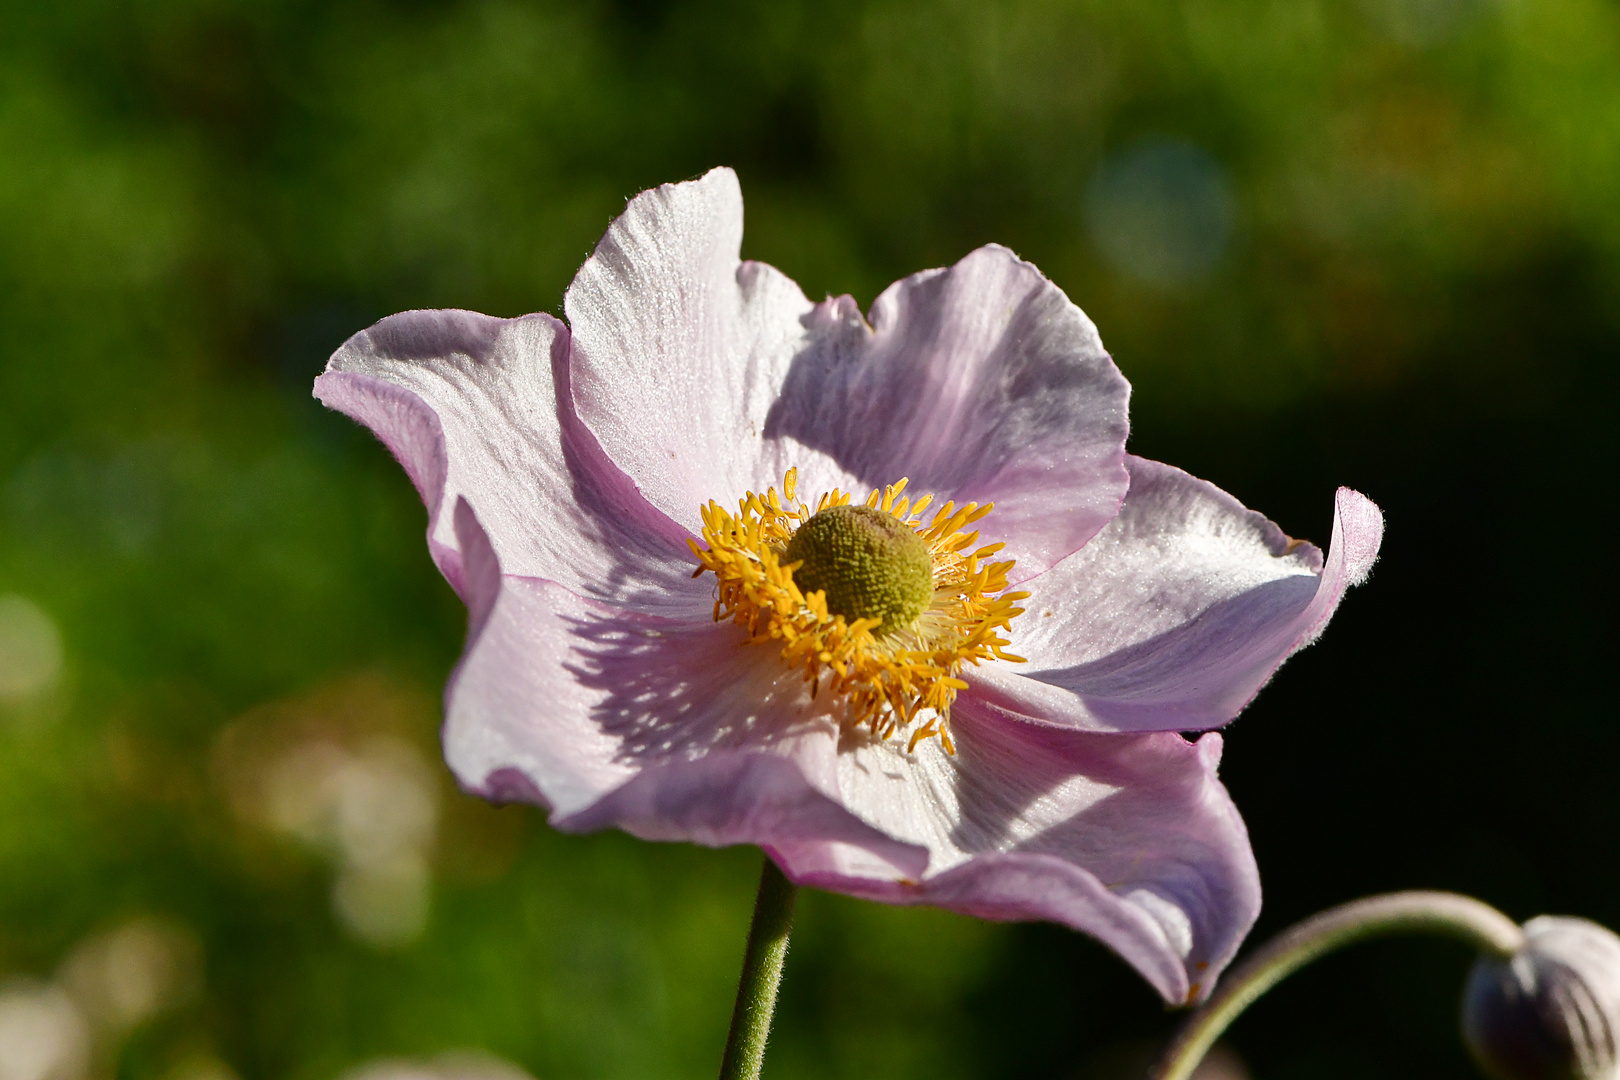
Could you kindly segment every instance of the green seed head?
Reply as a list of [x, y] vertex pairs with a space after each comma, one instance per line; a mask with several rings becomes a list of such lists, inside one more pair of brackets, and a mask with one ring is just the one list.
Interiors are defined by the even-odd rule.
[[915, 531], [885, 512], [862, 505], [826, 507], [800, 526], [789, 540], [782, 563], [803, 562], [792, 574], [802, 593], [824, 590], [828, 612], [848, 619], [881, 618], [879, 634], [899, 630], [913, 623], [927, 607], [933, 595], [932, 562], [927, 545]]

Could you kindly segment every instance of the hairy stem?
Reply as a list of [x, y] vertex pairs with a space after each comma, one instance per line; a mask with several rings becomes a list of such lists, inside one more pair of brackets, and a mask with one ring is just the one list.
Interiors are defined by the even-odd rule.
[[1274, 985], [1293, 972], [1329, 952], [1363, 939], [1400, 933], [1428, 933], [1460, 940], [1493, 957], [1510, 957], [1523, 943], [1523, 933], [1507, 916], [1479, 901], [1452, 892], [1404, 891], [1360, 899], [1323, 911], [1283, 931], [1227, 974], [1212, 995], [1184, 1024], [1149, 1075], [1149, 1080], [1188, 1080], [1213, 1044], [1237, 1016]]
[[720, 1080], [756, 1080], [760, 1073], [775, 1006], [783, 966], [787, 952], [797, 889], [767, 855], [763, 865], [731, 1025], [720, 1071]]

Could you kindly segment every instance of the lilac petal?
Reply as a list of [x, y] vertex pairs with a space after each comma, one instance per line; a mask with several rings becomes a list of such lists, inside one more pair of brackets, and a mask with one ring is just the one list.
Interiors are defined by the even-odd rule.
[[[632, 200], [576, 277], [564, 303], [575, 336], [571, 364], [575, 407], [609, 456], [662, 512], [697, 532], [699, 506], [778, 483], [787, 466], [800, 469], [799, 487], [811, 498], [835, 485], [859, 494], [909, 476], [914, 493], [933, 492], [939, 500], [997, 502], [993, 528], [1027, 576], [1077, 549], [1116, 512], [1128, 481], [1122, 464], [1129, 386], [1105, 353], [1092, 322], [1032, 266], [995, 245], [977, 250], [949, 269], [917, 274], [890, 287], [874, 303], [870, 327], [847, 296], [812, 307], [793, 282], [766, 265], [739, 261], [743, 205], [734, 173], [719, 168], [699, 180], [648, 191]], [[1065, 493], [1055, 512], [1046, 492]]]
[[908, 475], [914, 492], [932, 492], [942, 499], [995, 503], [995, 514], [984, 522], [987, 539], [1003, 540], [1017, 564], [1013, 580], [1034, 575], [1082, 546], [1117, 513], [1128, 484], [1124, 463], [1129, 385], [1105, 352], [1093, 322], [1033, 266], [1002, 247], [992, 244], [972, 252], [950, 268], [917, 273], [889, 287], [874, 303], [868, 327], [847, 296], [818, 305], [814, 318], [815, 342], [794, 363], [765, 433], [819, 448], [874, 487]]
[[652, 609], [706, 598], [712, 589], [689, 579], [692, 561], [682, 542], [683, 531], [639, 497], [571, 412], [566, 388], [568, 330], [546, 314], [505, 320], [463, 311], [415, 311], [393, 316], [354, 336], [336, 352], [314, 388], [319, 400], [370, 427], [404, 465], [429, 511], [429, 549], [448, 580], [464, 595], [461, 551], [449, 510], [463, 497], [473, 504], [506, 572], [552, 579], [580, 592]]
[[801, 468], [801, 487], [851, 485], [851, 478], [821, 455], [762, 439], [769, 411], [806, 336], [803, 321], [813, 307], [794, 283], [769, 265], [741, 261], [742, 199], [735, 173], [720, 167], [696, 181], [659, 187], [636, 196], [609, 229], [570, 285], [564, 306], [574, 334], [571, 373], [575, 407], [611, 459], [634, 480], [647, 500], [696, 534], [701, 528], [698, 509], [712, 499], [728, 505], [748, 491], [780, 483], [787, 467]]
[[770, 648], [748, 645], [735, 627], [695, 613], [687, 620], [633, 611], [578, 596], [554, 583], [506, 574], [464, 499], [454, 514], [472, 620], [468, 647], [447, 694], [446, 759], [465, 787], [488, 798], [529, 800], [549, 807], [555, 827], [578, 831], [615, 826], [649, 839], [761, 844], [799, 881], [892, 902], [934, 904], [994, 919], [1054, 919], [1095, 935], [1115, 947], [1172, 1001], [1195, 996], [1229, 958], [1258, 908], [1258, 884], [1242, 823], [1217, 779], [1218, 735], [1192, 745], [1176, 735], [1099, 735], [1009, 720], [966, 693], [953, 715], [954, 758], [929, 740], [908, 756], [898, 741], [878, 743], [845, 733]]
[[1029, 659], [1026, 666], [984, 665], [966, 676], [986, 702], [1008, 713], [1098, 731], [1188, 731], [1220, 726], [1242, 710], [1287, 657], [1316, 640], [1349, 587], [1364, 580], [1377, 556], [1383, 529], [1382, 514], [1372, 502], [1351, 489], [1339, 489], [1328, 559], [1312, 545], [1290, 540], [1276, 526], [1217, 488], [1170, 466], [1130, 457], [1131, 487], [1120, 513], [1091, 543], [1044, 574], [1025, 583], [1027, 612], [1014, 621], [1011, 650]]
[[1194, 745], [1174, 734], [1124, 735], [1088, 733], [1011, 721], [964, 693], [953, 712], [954, 758], [933, 739], [919, 744], [912, 756], [898, 742], [868, 743], [841, 754], [839, 776], [844, 803], [894, 836], [928, 848], [929, 870], [920, 879], [900, 880], [862, 867], [842, 866], [817, 844], [773, 843], [768, 847], [790, 876], [803, 883], [894, 903], [935, 905], [989, 919], [1057, 921], [1097, 937], [1120, 953], [1172, 1004], [1205, 995], [1260, 910], [1258, 875], [1243, 823], [1216, 774], [1221, 744], [1218, 735], [1206, 735]]
[[615, 826], [647, 839], [687, 840], [714, 846], [811, 838], [857, 846], [898, 873], [921, 873], [926, 853], [859, 820], [836, 801], [837, 725], [810, 700], [801, 679], [781, 665], [772, 649], [748, 645], [735, 625], [713, 623], [707, 605], [684, 620], [634, 611], [579, 596], [553, 582], [502, 574], [494, 551], [465, 500], [456, 515], [472, 619], [468, 646], [447, 693], [444, 739], [447, 763], [466, 789], [489, 798], [531, 801], [548, 807], [554, 827], [573, 832]]

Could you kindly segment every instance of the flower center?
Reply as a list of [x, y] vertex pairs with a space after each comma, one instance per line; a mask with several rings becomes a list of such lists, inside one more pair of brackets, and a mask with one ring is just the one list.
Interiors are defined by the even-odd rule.
[[786, 546], [783, 561], [799, 564], [791, 573], [801, 592], [823, 591], [828, 612], [848, 620], [877, 619], [879, 632], [886, 636], [914, 623], [934, 597], [933, 562], [927, 545], [917, 533], [890, 514], [868, 506], [837, 505], [824, 508], [799, 527]]
[[1004, 544], [974, 548], [980, 534], [963, 530], [988, 515], [993, 505], [944, 503], [924, 525], [923, 513], [933, 496], [909, 500], [905, 479], [869, 495], [864, 506], [850, 506], [850, 496], [835, 490], [820, 497], [814, 510], [796, 500], [796, 469], [785, 475], [782, 497], [773, 486], [763, 495], [747, 493], [734, 516], [714, 501], [702, 508], [704, 544], [688, 541], [699, 563], [695, 576], [712, 571], [717, 579], [714, 619], [734, 621], [748, 631], [750, 643], [779, 645], [781, 662], [803, 674], [813, 696], [828, 691], [841, 698], [841, 722], [847, 727], [866, 726], [879, 739], [909, 730], [908, 752], [922, 739], [938, 736], [947, 752], [955, 753], [948, 731], [950, 708], [958, 690], [968, 685], [958, 676], [964, 664], [1024, 659], [1005, 651], [1007, 630], [1027, 593], [1007, 591], [1012, 561], [987, 562]]

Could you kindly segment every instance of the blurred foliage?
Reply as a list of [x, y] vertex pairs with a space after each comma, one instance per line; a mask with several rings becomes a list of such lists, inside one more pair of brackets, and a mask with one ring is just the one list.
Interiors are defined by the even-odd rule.
[[[369, 436], [309, 401], [308, 382], [342, 338], [395, 309], [460, 306], [502, 314], [552, 309], [598, 233], [634, 191], [726, 163], [739, 169], [749, 210], [745, 254], [782, 266], [812, 294], [852, 292], [864, 305], [890, 280], [997, 240], [1033, 260], [1093, 316], [1136, 389], [1136, 449], [1207, 474], [1300, 534], [1325, 536], [1332, 483], [1354, 482], [1390, 511], [1391, 537], [1373, 585], [1353, 596], [1323, 648], [1296, 660], [1232, 734], [1226, 774], [1250, 821], [1270, 895], [1264, 929], [1360, 891], [1427, 884], [1476, 891], [1521, 917], [1556, 908], [1620, 923], [1612, 700], [1598, 682], [1610, 650], [1614, 371], [1620, 348], [1620, 12], [1610, 0], [1072, 0], [734, 0], [555, 2], [67, 0], [0, 9], [0, 648], [0, 869], [0, 977], [95, 971], [86, 942], [188, 940], [198, 983], [101, 1032], [91, 1071], [123, 1080], [327, 1080], [368, 1057], [482, 1048], [549, 1078], [703, 1076], [716, 1066], [751, 897], [756, 855], [553, 835], [535, 811], [484, 808], [390, 760], [434, 761], [435, 693], [458, 651], [463, 613], [426, 558], [414, 492]], [[1092, 1056], [1167, 1029], [1154, 997], [1115, 959], [1072, 934], [805, 896], [769, 1071], [773, 1076], [1100, 1077]], [[1233, 1036], [1259, 1076], [1468, 1076], [1450, 1017], [1464, 958], [1405, 944], [1375, 947], [1278, 991]], [[418, 800], [431, 830], [368, 872], [430, 875], [425, 930], [367, 944], [364, 897], [340, 887], [369, 850], [390, 790]], [[230, 732], [258, 746], [319, 744], [316, 817], [242, 801]]]

